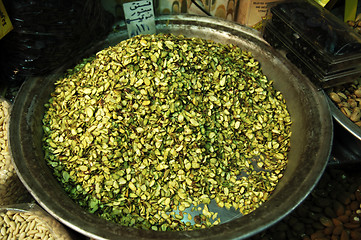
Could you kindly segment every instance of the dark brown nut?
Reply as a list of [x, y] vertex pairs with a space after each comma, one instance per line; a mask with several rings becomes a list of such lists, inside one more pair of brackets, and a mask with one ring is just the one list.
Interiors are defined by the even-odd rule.
[[320, 219], [319, 218], [321, 224], [326, 227], [334, 227], [334, 225], [331, 219], [324, 216], [321, 216]]
[[350, 209], [353, 211], [357, 210], [359, 207], [359, 202], [357, 201], [352, 201], [350, 205]]
[[302, 222], [299, 222], [295, 223], [295, 224], [291, 226], [294, 231], [295, 232], [299, 234], [301, 234], [305, 231], [305, 227], [303, 223]]
[[355, 192], [355, 196], [357, 201], [360, 202], [361, 202], [361, 192], [358, 188]]
[[340, 225], [336, 226], [333, 230], [333, 235], [339, 236], [342, 232], [344, 229], [343, 225]]
[[341, 215], [343, 216], [338, 216], [338, 218], [341, 222], [345, 223], [349, 222], [349, 216], [345, 215]]
[[343, 225], [343, 222], [337, 218], [333, 218], [332, 220], [334, 225], [337, 226]]
[[315, 232], [314, 228], [310, 225], [306, 225], [305, 228], [305, 234], [309, 236], [310, 236]]
[[337, 199], [339, 200], [341, 204], [347, 205], [351, 203], [350, 194], [349, 195], [346, 191], [345, 193], [340, 194]]
[[286, 231], [288, 229], [288, 225], [286, 223], [282, 222], [278, 223], [275, 227], [276, 231], [283, 232], [281, 231]]
[[314, 222], [312, 225], [312, 227], [318, 230], [323, 230], [324, 229], [324, 225], [323, 225], [319, 222]]
[[[353, 193], [351, 193], [350, 196], [351, 201], [355, 201], [356, 199], [355, 194]], [[353, 189], [354, 189], [354, 188], [353, 187]], [[353, 191], [353, 190], [352, 189], [352, 191]]]
[[347, 231], [343, 230], [340, 237], [340, 240], [349, 240], [349, 235]]
[[328, 217], [332, 219], [332, 218], [336, 218], [337, 216], [334, 210], [330, 207], [326, 207], [324, 210], [325, 215]]
[[349, 223], [344, 223], [344, 227], [350, 229], [355, 229], [360, 228], [360, 224], [358, 223], [353, 223], [347, 222]]
[[309, 209], [312, 211], [315, 213], [316, 213], [317, 216], [319, 214], [322, 213], [323, 209], [321, 207], [315, 206], [313, 206]]
[[331, 200], [329, 198], [323, 197], [318, 197], [320, 198], [316, 198], [314, 202], [315, 202], [315, 204], [323, 209], [326, 207], [331, 205]]
[[348, 209], [345, 210], [345, 215], [350, 217], [352, 213], [353, 212], [349, 209], [349, 205], [348, 204]]
[[295, 210], [299, 217], [307, 218], [308, 212], [308, 208], [306, 206], [302, 205]]
[[306, 217], [302, 217], [298, 219], [305, 224], [311, 224], [315, 221], [313, 219]]
[[333, 232], [335, 227], [326, 227], [324, 230], [324, 234], [328, 236], [332, 235]]
[[321, 216], [321, 214], [313, 212], [310, 211], [308, 215], [309, 218], [315, 220], [313, 221], [318, 221]]
[[338, 201], [334, 201], [333, 207], [337, 216], [339, 216], [344, 215], [345, 211], [345, 209], [344, 205], [343, 205], [339, 202]]
[[310, 236], [311, 238], [311, 240], [317, 240], [318, 239], [326, 237], [325, 236], [325, 235], [322, 230], [320, 231], [318, 231], [314, 233]]
[[361, 238], [361, 233], [357, 231], [351, 231], [350, 234], [351, 239], [358, 240], [360, 240]]

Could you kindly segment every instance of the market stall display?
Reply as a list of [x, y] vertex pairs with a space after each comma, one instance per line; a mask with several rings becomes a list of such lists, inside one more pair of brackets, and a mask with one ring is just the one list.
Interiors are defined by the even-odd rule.
[[[328, 110], [325, 95], [304, 79], [301, 73], [291, 64], [279, 54], [272, 49], [261, 37], [257, 31], [229, 22], [219, 19], [184, 15], [159, 17], [156, 22], [158, 31], [178, 35], [182, 34], [187, 37], [196, 37], [239, 46], [246, 51], [250, 51], [259, 62], [265, 75], [274, 81], [275, 88], [283, 94], [290, 113], [292, 124], [291, 147], [288, 164], [282, 178], [269, 199], [254, 211], [244, 216], [228, 210], [217, 209], [223, 223], [208, 229], [189, 231], [166, 232], [143, 230], [129, 227], [125, 227], [105, 221], [86, 211], [72, 201], [58, 183], [45, 161], [42, 149], [42, 120], [45, 110], [45, 105], [54, 89], [53, 83], [62, 75], [65, 69], [61, 69], [47, 78], [34, 78], [26, 82], [16, 97], [10, 125], [11, 133], [10, 143], [16, 145], [23, 142], [33, 142], [30, 146], [22, 146], [20, 151], [13, 151], [14, 160], [25, 185], [42, 206], [68, 226], [90, 237], [108, 238], [117, 237], [121, 233], [123, 237], [143, 239], [154, 238], [181, 238], [187, 236], [195, 239], [210, 238], [246, 238], [262, 230], [286, 215], [307, 196], [321, 175], [327, 163], [331, 148], [332, 132], [331, 116]], [[119, 26], [120, 31], [108, 37], [108, 45], [114, 45], [128, 37], [124, 26]]]

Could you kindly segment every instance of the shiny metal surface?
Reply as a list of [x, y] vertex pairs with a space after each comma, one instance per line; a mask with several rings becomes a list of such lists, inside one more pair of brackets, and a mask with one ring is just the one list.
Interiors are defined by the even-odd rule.
[[[188, 36], [205, 38], [224, 43], [231, 43], [252, 52], [256, 59], [260, 61], [264, 73], [274, 81], [275, 87], [283, 93], [293, 122], [289, 163], [282, 179], [268, 201], [259, 208], [250, 214], [245, 216], [222, 209], [221, 213], [224, 223], [213, 228], [192, 231], [170, 232], [157, 232], [124, 227], [101, 219], [83, 210], [68, 197], [52, 174], [44, 159], [41, 140], [42, 136], [42, 125], [41, 120], [45, 110], [43, 106], [48, 100], [53, 89], [53, 83], [64, 69], [62, 69], [50, 76], [30, 79], [23, 84], [14, 102], [10, 124], [10, 145], [15, 165], [20, 178], [27, 188], [42, 207], [65, 225], [89, 237], [100, 239], [243, 239], [251, 236], [263, 230], [280, 220], [297, 206], [311, 192], [325, 169], [331, 150], [333, 131], [332, 119], [324, 92], [318, 90], [291, 64], [263, 40], [257, 31], [234, 23], [214, 18], [184, 15], [164, 16], [157, 19], [156, 24], [158, 32], [166, 32]], [[121, 31], [110, 35], [107, 40], [92, 50], [98, 50], [127, 38], [126, 27], [120, 26]]]

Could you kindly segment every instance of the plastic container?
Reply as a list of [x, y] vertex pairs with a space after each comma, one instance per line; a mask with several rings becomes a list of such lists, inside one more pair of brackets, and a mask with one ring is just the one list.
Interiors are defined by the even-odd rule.
[[357, 67], [352, 67], [345, 70], [334, 71], [330, 73], [324, 73], [321, 67], [317, 65], [314, 61], [310, 60], [305, 54], [292, 47], [292, 42], [287, 38], [278, 32], [278, 30], [272, 24], [268, 23], [264, 29], [263, 36], [273, 47], [285, 50], [287, 58], [289, 58], [293, 63], [295, 65], [302, 70], [303, 74], [304, 74], [317, 86], [321, 88], [326, 88], [347, 83], [354, 80], [356, 78], [361, 75], [361, 68]]
[[50, 215], [41, 208], [41, 207], [34, 203], [30, 204], [20, 204], [4, 206], [0, 208], [0, 239], [40, 239], [69, 240], [73, 239], [71, 234], [67, 230], [66, 228]]
[[361, 36], [334, 15], [316, 3], [303, 0], [305, 1], [289, 1], [280, 3], [270, 8], [268, 19], [270, 19], [266, 24], [263, 33], [265, 39], [272, 45], [280, 47], [286, 50], [289, 58], [305, 72], [307, 76], [319, 83], [320, 86], [327, 87], [342, 84], [361, 73]]

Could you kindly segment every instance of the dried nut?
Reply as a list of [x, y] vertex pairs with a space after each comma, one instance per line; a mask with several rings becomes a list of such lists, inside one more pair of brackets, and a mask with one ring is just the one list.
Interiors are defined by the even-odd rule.
[[350, 205], [350, 209], [353, 211], [357, 210], [359, 208], [360, 204], [358, 201], [352, 201]]
[[348, 98], [346, 94], [342, 92], [337, 92], [338, 95], [342, 101], [349, 99]]
[[337, 226], [344, 224], [342, 222], [342, 221], [337, 218], [333, 218], [332, 220], [334, 225]]
[[334, 225], [331, 219], [327, 218], [328, 217], [321, 216], [320, 219], [321, 224], [325, 226], [326, 227], [333, 227]]
[[349, 235], [347, 231], [345, 230], [343, 230], [340, 237], [340, 240], [349, 240]]
[[357, 107], [358, 105], [357, 101], [354, 99], [348, 99], [347, 102], [349, 105], [351, 109], [352, 107], [352, 109]]
[[326, 237], [325, 236], [324, 232], [322, 231], [318, 231], [316, 232], [311, 235], [311, 239], [318, 239]]
[[[339, 175], [334, 175], [331, 179], [327, 170], [316, 188], [309, 197], [299, 207], [283, 220], [270, 229], [256, 236], [251, 240], [264, 239], [270, 239], [270, 232], [273, 239], [280, 239], [279, 235], [272, 234], [280, 231], [287, 232], [287, 236], [282, 239], [360, 239], [361, 228], [360, 219], [361, 210], [360, 206], [361, 202], [356, 198], [361, 189], [361, 179], [359, 176], [348, 179], [345, 174]], [[294, 228], [298, 224], [298, 220], [304, 224], [303, 228]], [[337, 217], [335, 211], [341, 216]], [[335, 173], [340, 171], [330, 170]], [[319, 216], [318, 220], [315, 216]], [[333, 195], [336, 191], [336, 196]], [[319, 207], [323, 208], [320, 211]]]
[[9, 148], [8, 143], [8, 129], [11, 106], [10, 102], [4, 99], [0, 98], [0, 197], [0, 206], [5, 205], [21, 202], [26, 195], [27, 191], [21, 182], [16, 174], [14, 167], [11, 161], [11, 157]]
[[361, 112], [360, 108], [354, 108], [350, 117], [350, 119], [354, 122], [358, 122], [360, 120], [361, 116]]
[[[46, 105], [46, 112], [43, 119], [45, 159], [57, 178], [72, 199], [91, 213], [126, 226], [164, 231], [171, 230], [188, 230], [213, 226], [220, 223], [220, 218], [208, 209], [208, 204], [213, 201], [222, 207], [235, 209], [243, 214], [249, 214], [266, 201], [277, 185], [287, 164], [292, 123], [282, 94], [274, 89], [273, 84], [262, 72], [258, 61], [253, 58], [252, 54], [233, 45], [226, 45], [200, 39], [166, 34], [154, 35], [140, 35], [98, 52], [94, 57], [85, 60], [80, 67], [76, 67], [56, 82], [55, 89]], [[199, 221], [192, 225], [182, 220], [184, 214], [174, 214], [177, 210], [182, 212], [188, 208], [200, 213]]]
[[361, 89], [356, 89], [354, 93], [356, 96], [356, 97], [361, 98]]
[[351, 239], [361, 239], [361, 232], [357, 231], [351, 231], [350, 234]]
[[341, 107], [341, 111], [345, 116], [346, 114], [346, 117], [350, 118], [352, 113], [351, 112], [348, 108], [343, 107], [342, 109]]
[[333, 231], [333, 235], [341, 235], [341, 234], [344, 229], [343, 225], [339, 225], [335, 226], [335, 227]]
[[361, 76], [360, 78], [351, 83], [346, 84], [340, 87], [333, 89], [329, 94], [330, 99], [338, 106], [341, 112], [358, 126], [361, 127], [360, 119], [361, 97]]
[[326, 227], [324, 230], [324, 234], [328, 236], [331, 235], [332, 235], [334, 228], [335, 227]]
[[355, 223], [347, 222], [345, 224], [344, 222], [344, 227], [349, 229], [353, 229], [360, 228], [360, 224], [359, 223]]
[[338, 218], [341, 222], [345, 223], [349, 222], [349, 216], [345, 215], [341, 215], [343, 216], [338, 216]]
[[10, 239], [10, 235], [12, 239], [54, 239], [54, 238], [47, 224], [43, 222], [40, 218], [33, 214], [29, 212], [21, 212], [9, 210], [8, 211], [0, 213], [0, 221], [2, 224], [0, 225], [1, 233], [0, 232], [1, 239]]
[[341, 103], [341, 99], [337, 93], [333, 92], [332, 92], [329, 94], [331, 99], [336, 103]]

